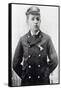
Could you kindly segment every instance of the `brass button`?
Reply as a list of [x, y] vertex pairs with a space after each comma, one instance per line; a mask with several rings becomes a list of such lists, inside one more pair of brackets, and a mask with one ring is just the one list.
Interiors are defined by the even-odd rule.
[[28, 34], [28, 39], [30, 37]]
[[32, 56], [29, 55], [28, 57], [30, 58]]
[[39, 54], [39, 58], [41, 55], [42, 54]]
[[29, 46], [30, 48], [30, 45]]
[[31, 68], [31, 65], [27, 66], [30, 68]]
[[40, 67], [40, 65], [37, 66]]
[[41, 34], [39, 37], [41, 38]]
[[38, 80], [40, 77], [41, 76], [38, 76]]
[[32, 76], [27, 77], [30, 79], [31, 77]]

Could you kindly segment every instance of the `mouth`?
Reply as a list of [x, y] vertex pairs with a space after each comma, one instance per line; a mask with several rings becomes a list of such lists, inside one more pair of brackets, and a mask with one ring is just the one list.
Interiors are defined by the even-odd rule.
[[37, 28], [39, 28], [37, 24], [34, 26]]
[[37, 29], [36, 32], [39, 28], [39, 26], [38, 25], [35, 25], [35, 29]]

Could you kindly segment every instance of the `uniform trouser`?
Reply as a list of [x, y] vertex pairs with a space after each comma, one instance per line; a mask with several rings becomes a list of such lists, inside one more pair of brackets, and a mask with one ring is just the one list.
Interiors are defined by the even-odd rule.
[[39, 85], [49, 85], [50, 83], [50, 81], [48, 77], [47, 79], [41, 80], [42, 79], [36, 80], [37, 79], [33, 80], [27, 80], [23, 79], [21, 82], [21, 86], [26, 86]]

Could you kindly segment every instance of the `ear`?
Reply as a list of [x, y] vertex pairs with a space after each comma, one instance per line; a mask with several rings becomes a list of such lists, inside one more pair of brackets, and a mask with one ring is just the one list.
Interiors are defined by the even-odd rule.
[[40, 24], [41, 22], [41, 15], [40, 17]]
[[29, 22], [27, 17], [26, 20], [27, 25], [29, 25]]
[[41, 20], [40, 18], [40, 22], [41, 24]]

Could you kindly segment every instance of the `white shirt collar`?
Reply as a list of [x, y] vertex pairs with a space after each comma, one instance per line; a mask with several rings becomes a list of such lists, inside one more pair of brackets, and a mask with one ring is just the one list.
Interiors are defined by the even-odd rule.
[[[34, 35], [32, 31], [30, 31], [32, 36]], [[39, 29], [37, 33], [34, 34], [37, 35], [38, 35], [39, 31]]]

